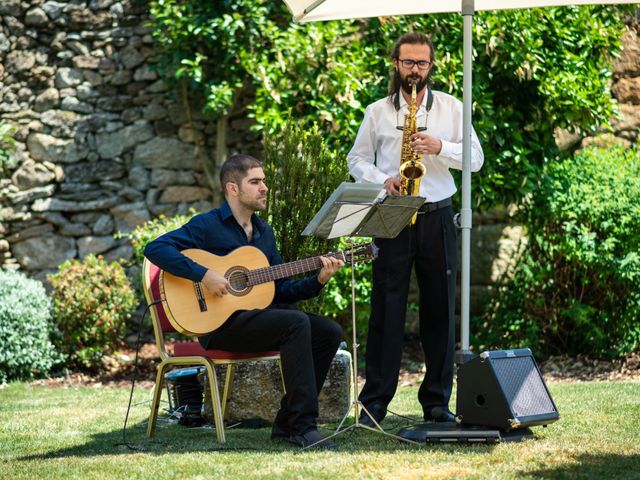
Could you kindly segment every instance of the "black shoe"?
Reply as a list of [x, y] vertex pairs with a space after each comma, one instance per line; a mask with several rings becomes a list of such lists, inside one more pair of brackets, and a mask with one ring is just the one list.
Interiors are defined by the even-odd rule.
[[287, 440], [290, 438], [291, 434], [289, 429], [275, 422], [272, 427], [271, 438], [273, 440]]
[[336, 441], [328, 439], [322, 435], [316, 430], [311, 430], [301, 435], [293, 435], [289, 438], [289, 442], [302, 448], [313, 446], [310, 448], [319, 449], [333, 449], [337, 447]]
[[371, 417], [365, 412], [362, 410], [359, 419], [359, 423], [362, 425], [373, 428], [377, 428], [375, 424], [371, 418], [372, 416], [379, 425], [383, 420], [387, 414], [386, 408], [378, 404], [374, 404], [366, 408], [371, 415]]
[[455, 415], [446, 408], [440, 407], [433, 407], [429, 412], [425, 414], [424, 418], [426, 421], [439, 423], [448, 422], [455, 422]]

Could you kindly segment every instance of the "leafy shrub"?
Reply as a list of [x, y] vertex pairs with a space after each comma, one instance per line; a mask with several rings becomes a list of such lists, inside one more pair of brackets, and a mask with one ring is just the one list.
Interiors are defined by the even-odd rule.
[[161, 215], [156, 218], [139, 225], [132, 231], [128, 233], [119, 233], [115, 235], [120, 238], [124, 237], [130, 239], [134, 252], [134, 257], [136, 262], [141, 265], [143, 261], [144, 257], [143, 251], [148, 243], [165, 233], [176, 229], [188, 222], [197, 212], [190, 210], [189, 214], [179, 214], [172, 217], [168, 217]]
[[[301, 233], [334, 190], [347, 178], [346, 162], [339, 162], [326, 146], [323, 135], [315, 124], [310, 130], [289, 119], [282, 129], [264, 137], [264, 158], [265, 170], [270, 188], [265, 216], [274, 229], [283, 258], [288, 261], [349, 248], [347, 241], [329, 241], [314, 237], [302, 237]], [[298, 307], [335, 320], [343, 327], [345, 340], [350, 344], [352, 339], [351, 290], [351, 269], [346, 267], [337, 272], [323, 289], [319, 298], [301, 303]], [[358, 333], [358, 342], [365, 348], [370, 305], [371, 281], [371, 263], [356, 266], [355, 278], [356, 306], [356, 321]], [[370, 239], [357, 239], [364, 242]]]
[[333, 243], [313, 236], [303, 237], [301, 233], [330, 195], [347, 176], [346, 162], [337, 162], [334, 153], [327, 149], [317, 125], [308, 130], [291, 119], [281, 129], [270, 133], [263, 139], [264, 155], [264, 168], [270, 190], [267, 199], [267, 208], [263, 216], [274, 229], [282, 256], [287, 261], [325, 253]]
[[0, 270], [0, 383], [15, 380], [25, 380], [47, 375], [57, 363], [64, 359], [54, 348], [50, 338], [56, 334], [51, 317], [51, 303], [42, 284], [36, 280], [28, 279], [23, 273]]
[[63, 336], [58, 344], [61, 350], [68, 354], [72, 366], [81, 368], [94, 369], [98, 367], [104, 354], [112, 351], [118, 346], [125, 331], [125, 324], [137, 304], [135, 295], [128, 281], [122, 266], [118, 262], [107, 263], [100, 257], [89, 255], [81, 262], [73, 258], [60, 265], [57, 273], [48, 277], [53, 287], [54, 315]]
[[575, 156], [549, 165], [537, 193], [531, 197], [526, 207], [525, 222], [529, 232], [528, 247], [512, 278], [495, 301], [483, 327], [479, 328], [477, 342], [497, 346], [513, 346], [528, 345], [545, 353], [591, 354], [605, 356], [616, 356], [635, 350], [640, 344], [640, 218], [640, 150], [617, 147], [609, 150], [588, 149]]
[[[330, 280], [324, 288], [320, 308], [320, 314], [325, 317], [334, 319], [343, 327], [344, 337], [350, 347], [353, 339], [352, 302], [351, 279], [351, 268], [347, 265], [336, 273]], [[361, 352], [366, 351], [366, 341], [368, 329], [368, 321], [370, 313], [372, 282], [372, 264], [368, 262], [355, 265], [354, 277], [355, 283], [355, 301], [357, 341], [362, 348]], [[347, 250], [351, 245], [342, 239], [338, 246], [338, 250]], [[371, 239], [359, 239], [363, 242]], [[364, 355], [360, 358], [364, 361]]]
[[13, 168], [16, 162], [13, 153], [15, 150], [15, 142], [12, 135], [15, 129], [12, 125], [4, 123], [0, 123], [0, 176], [8, 176], [9, 169]]

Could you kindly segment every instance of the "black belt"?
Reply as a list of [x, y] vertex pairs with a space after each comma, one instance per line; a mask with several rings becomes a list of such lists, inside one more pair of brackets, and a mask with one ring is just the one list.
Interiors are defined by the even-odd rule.
[[452, 201], [451, 198], [447, 198], [437, 202], [428, 202], [423, 204], [418, 211], [418, 213], [429, 213], [452, 205]]

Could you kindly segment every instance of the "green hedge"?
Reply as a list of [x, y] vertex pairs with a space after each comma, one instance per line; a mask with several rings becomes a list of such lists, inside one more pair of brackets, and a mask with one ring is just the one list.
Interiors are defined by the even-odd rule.
[[574, 355], [580, 353], [614, 357], [636, 350], [640, 344], [640, 150], [615, 147], [608, 150], [592, 149], [583, 151], [574, 157], [550, 164], [540, 182], [540, 188], [527, 202], [524, 221], [529, 233], [527, 249], [518, 263], [514, 277], [503, 287], [477, 331], [476, 344], [480, 346], [529, 346], [543, 354], [564, 353]]
[[72, 367], [99, 370], [104, 354], [111, 352], [121, 345], [126, 328], [126, 322], [137, 305], [135, 294], [129, 283], [123, 267], [117, 262], [107, 263], [100, 257], [89, 255], [81, 262], [76, 259], [70, 259], [59, 266], [57, 273], [48, 277], [53, 287], [54, 315], [63, 336], [58, 343], [59, 348], [68, 355]]
[[165, 233], [176, 229], [187, 223], [192, 217], [198, 213], [194, 210], [190, 210], [189, 214], [179, 214], [172, 217], [167, 217], [162, 214], [156, 218], [137, 226], [132, 232], [126, 233], [118, 232], [117, 238], [128, 238], [131, 242], [134, 252], [135, 261], [141, 265], [144, 258], [144, 249], [148, 243]]
[[41, 282], [27, 278], [23, 273], [0, 270], [0, 383], [15, 380], [26, 380], [46, 376], [56, 364], [62, 362], [63, 356], [58, 353], [52, 344], [51, 339], [57, 333], [52, 321], [51, 303]]

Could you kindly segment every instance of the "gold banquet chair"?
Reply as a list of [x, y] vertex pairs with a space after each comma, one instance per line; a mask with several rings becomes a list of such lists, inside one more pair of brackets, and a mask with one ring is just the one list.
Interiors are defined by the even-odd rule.
[[[204, 365], [207, 376], [217, 439], [219, 443], [225, 443], [224, 421], [227, 403], [230, 393], [237, 363], [257, 360], [278, 359], [283, 388], [284, 392], [284, 380], [282, 376], [282, 367], [279, 351], [253, 352], [233, 352], [222, 350], [208, 350], [203, 348], [197, 340], [175, 342], [172, 354], [166, 347], [164, 337], [166, 333], [176, 332], [169, 320], [162, 303], [157, 303], [149, 310], [154, 329], [156, 344], [161, 361], [157, 368], [156, 381], [148, 424], [147, 433], [149, 437], [154, 437], [160, 400], [162, 393], [166, 372], [172, 367], [182, 365]], [[142, 274], [143, 288], [148, 305], [161, 300], [160, 289], [160, 268], [145, 258], [143, 262]], [[215, 365], [226, 365], [226, 372], [222, 400], [220, 400]]]

